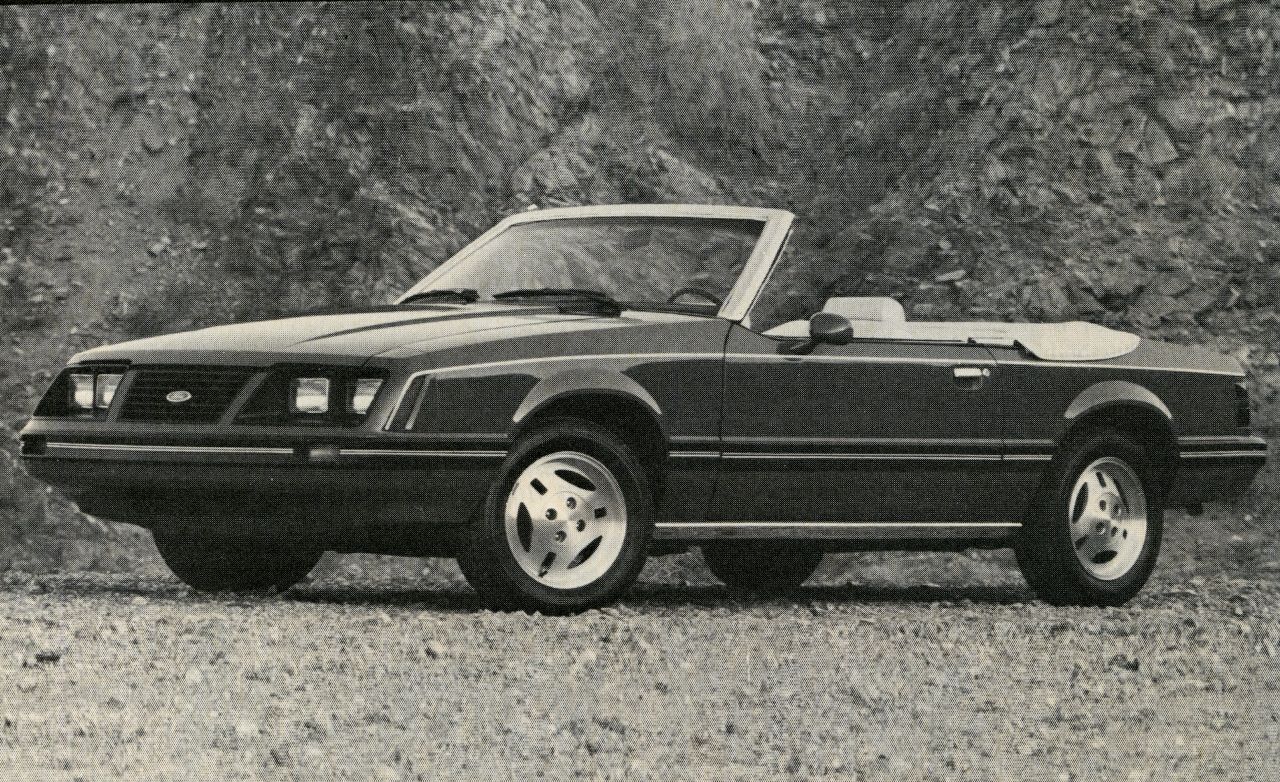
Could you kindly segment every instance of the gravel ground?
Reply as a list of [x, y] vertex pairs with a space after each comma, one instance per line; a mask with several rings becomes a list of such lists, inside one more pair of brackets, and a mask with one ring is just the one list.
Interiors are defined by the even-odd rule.
[[164, 575], [8, 577], [0, 594], [0, 779], [183, 779], [677, 779], [1272, 780], [1280, 778], [1280, 611], [1280, 584], [1273, 569], [1161, 568], [1141, 596], [1123, 609], [1055, 609], [1031, 600], [1004, 552], [972, 555], [870, 555], [828, 562], [809, 586], [781, 598], [734, 599], [679, 557], [652, 562], [641, 584], [618, 606], [563, 619], [484, 611], [447, 562], [418, 577], [358, 564], [318, 569], [319, 576], [283, 595], [199, 596]]

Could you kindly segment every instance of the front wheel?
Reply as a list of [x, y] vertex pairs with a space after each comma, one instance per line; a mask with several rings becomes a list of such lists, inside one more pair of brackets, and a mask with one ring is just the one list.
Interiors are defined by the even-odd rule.
[[1097, 430], [1075, 438], [1054, 461], [1030, 519], [1021, 532], [1015, 551], [1022, 574], [1038, 596], [1055, 605], [1122, 605], [1138, 593], [1154, 568], [1162, 536], [1163, 498], [1152, 463], [1140, 445], [1117, 431]]
[[482, 516], [473, 524], [470, 539], [457, 560], [468, 581], [492, 606], [555, 613], [580, 611], [612, 601], [635, 581], [645, 560], [652, 527], [652, 501], [646, 475], [632, 448], [609, 430], [587, 421], [567, 418], [547, 422], [516, 443], [491, 487]]
[[219, 539], [177, 530], [156, 529], [152, 532], [156, 546], [166, 564], [179, 579], [194, 589], [205, 592], [230, 591], [248, 591], [273, 588], [283, 591], [304, 578], [318, 562], [323, 552], [311, 547], [280, 546], [278, 541], [263, 541], [235, 538]]

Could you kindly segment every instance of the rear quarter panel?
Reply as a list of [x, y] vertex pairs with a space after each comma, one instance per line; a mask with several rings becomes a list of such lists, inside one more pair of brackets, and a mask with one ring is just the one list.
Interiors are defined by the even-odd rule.
[[[1015, 348], [993, 348], [998, 368], [991, 378], [1003, 400], [1002, 434], [1009, 461], [1010, 487], [1029, 505], [1050, 458], [1075, 426], [1090, 414], [1119, 405], [1146, 407], [1165, 417], [1178, 452], [1203, 448], [1233, 448], [1249, 436], [1237, 426], [1235, 415], [1235, 385], [1244, 378], [1234, 361], [1210, 351], [1143, 340], [1133, 352], [1119, 358], [1095, 362], [1051, 362], [1038, 360]], [[1246, 486], [1256, 468], [1247, 461], [1219, 468], [1210, 462], [1174, 458], [1177, 473], [1171, 504], [1190, 504], [1233, 494]]]
[[[1005, 401], [1003, 433], [1012, 453], [1056, 446], [1079, 418], [1104, 406], [1118, 403], [1143, 404], [1141, 397], [1124, 395], [1120, 388], [1130, 384], [1151, 393], [1166, 410], [1174, 437], [1235, 435], [1234, 386], [1243, 376], [1231, 360], [1198, 348], [1185, 348], [1144, 340], [1132, 352], [1116, 359], [1094, 362], [1048, 362], [1029, 357], [1019, 349], [993, 348], [999, 371], [993, 379]], [[1107, 382], [1116, 392], [1105, 392], [1082, 398], [1091, 388]]]

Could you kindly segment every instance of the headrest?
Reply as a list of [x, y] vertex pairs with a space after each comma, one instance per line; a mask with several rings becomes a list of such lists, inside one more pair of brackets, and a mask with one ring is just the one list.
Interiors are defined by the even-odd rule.
[[898, 301], [888, 297], [832, 297], [825, 303], [823, 311], [839, 315], [852, 320], [887, 322], [902, 322], [906, 320], [904, 308]]

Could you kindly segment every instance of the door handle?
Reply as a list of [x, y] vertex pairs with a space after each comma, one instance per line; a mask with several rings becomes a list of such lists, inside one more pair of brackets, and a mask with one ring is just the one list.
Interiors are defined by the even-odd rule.
[[953, 375], [956, 380], [974, 382], [990, 376], [990, 369], [970, 366], [953, 367]]

